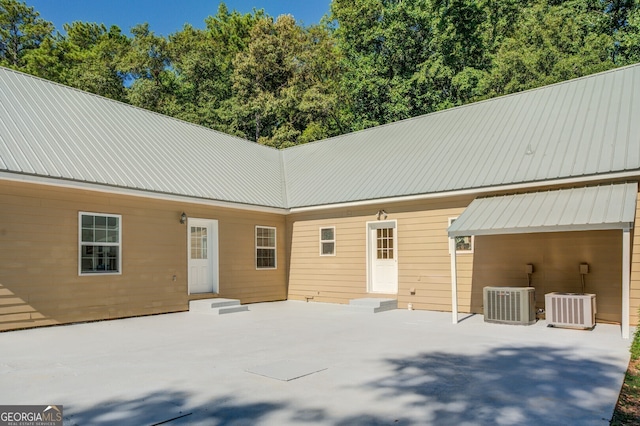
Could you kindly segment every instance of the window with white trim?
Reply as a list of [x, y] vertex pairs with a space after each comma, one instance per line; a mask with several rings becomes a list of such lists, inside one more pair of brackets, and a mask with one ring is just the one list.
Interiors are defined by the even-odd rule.
[[335, 235], [335, 227], [325, 227], [320, 229], [320, 256], [335, 256], [335, 246], [336, 242]]
[[[474, 247], [474, 236], [456, 236], [455, 241], [456, 253], [459, 254], [469, 253], [473, 253]], [[458, 218], [456, 217], [454, 218], [449, 218], [449, 226]]]
[[107, 274], [121, 274], [121, 215], [79, 212], [79, 275]]
[[255, 241], [256, 251], [256, 269], [276, 269], [276, 228], [274, 227], [256, 226], [256, 237]]

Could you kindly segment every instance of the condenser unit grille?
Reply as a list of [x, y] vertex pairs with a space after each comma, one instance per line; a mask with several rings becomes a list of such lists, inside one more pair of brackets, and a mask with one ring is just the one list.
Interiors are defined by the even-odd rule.
[[559, 327], [592, 328], [595, 326], [596, 303], [595, 294], [560, 293], [559, 292], [545, 294], [545, 307], [547, 324], [552, 326]]
[[483, 289], [484, 309], [484, 318], [486, 322], [510, 324], [529, 325], [535, 323], [535, 291], [533, 287], [486, 287]]

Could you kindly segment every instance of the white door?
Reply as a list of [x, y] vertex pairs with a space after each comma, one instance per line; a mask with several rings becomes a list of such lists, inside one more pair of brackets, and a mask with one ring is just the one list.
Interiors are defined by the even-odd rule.
[[217, 220], [194, 219], [188, 218], [188, 288], [189, 294], [200, 293], [218, 293], [218, 224]]
[[396, 221], [390, 221], [388, 222], [372, 222], [368, 223], [368, 255], [369, 273], [368, 275], [369, 291], [373, 293], [379, 293], [396, 294], [398, 289], [397, 254], [397, 246]]

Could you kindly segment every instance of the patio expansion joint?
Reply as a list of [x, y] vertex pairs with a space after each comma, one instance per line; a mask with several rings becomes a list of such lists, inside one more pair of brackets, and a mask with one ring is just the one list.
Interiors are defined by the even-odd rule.
[[322, 363], [305, 361], [289, 360], [285, 359], [267, 364], [258, 365], [250, 368], [244, 371], [254, 374], [282, 381], [290, 381], [329, 369]]

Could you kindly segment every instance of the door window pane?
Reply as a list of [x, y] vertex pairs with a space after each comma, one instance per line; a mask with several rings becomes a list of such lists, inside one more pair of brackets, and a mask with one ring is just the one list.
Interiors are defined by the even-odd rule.
[[191, 226], [191, 259], [207, 259], [208, 242], [207, 227], [195, 226]]
[[382, 228], [376, 230], [377, 248], [377, 259], [394, 259], [394, 247], [393, 243], [394, 233], [394, 228]]

